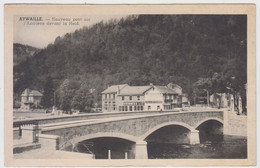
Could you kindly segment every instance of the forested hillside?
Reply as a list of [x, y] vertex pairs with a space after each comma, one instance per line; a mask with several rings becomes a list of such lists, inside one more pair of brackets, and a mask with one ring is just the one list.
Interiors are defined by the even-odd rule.
[[39, 51], [39, 49], [31, 46], [19, 44], [20, 43], [14, 43], [13, 48], [13, 61], [14, 65], [18, 65], [20, 63], [24, 61], [29, 57], [33, 56], [35, 53], [35, 52]]
[[[59, 108], [67, 110], [71, 108], [86, 110], [101, 100], [100, 93], [109, 85], [117, 84], [142, 85], [147, 85], [151, 83], [159, 85], [165, 85], [171, 82], [176, 83], [182, 87], [184, 92], [188, 93], [192, 101], [194, 83], [200, 79], [208, 79], [214, 82], [209, 84], [206, 81], [207, 88], [211, 93], [216, 92], [227, 92], [226, 85], [232, 85], [237, 91], [242, 90], [247, 82], [247, 65], [246, 16], [216, 15], [209, 16], [203, 15], [141, 15], [139, 16], [130, 16], [119, 21], [113, 20], [106, 23], [102, 22], [90, 27], [85, 27], [72, 33], [68, 33], [62, 37], [57, 37], [53, 44], [50, 44], [33, 56], [16, 66], [14, 66], [14, 92], [17, 96], [27, 87], [44, 92], [43, 106], [48, 107], [53, 106], [53, 96], [55, 90], [56, 100], [56, 104]], [[204, 88], [205, 82], [197, 82], [196, 85], [204, 85], [199, 87]]]

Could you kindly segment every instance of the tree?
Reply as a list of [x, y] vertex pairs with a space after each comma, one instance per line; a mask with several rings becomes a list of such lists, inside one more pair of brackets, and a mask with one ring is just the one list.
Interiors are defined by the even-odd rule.
[[41, 105], [45, 108], [48, 108], [53, 106], [54, 104], [54, 87], [52, 78], [48, 76], [45, 81], [43, 91], [43, 96], [41, 101]]
[[69, 79], [67, 79], [63, 81], [63, 82], [60, 86], [57, 92], [58, 104], [60, 109], [67, 111], [71, 110], [71, 101], [73, 98], [76, 92], [80, 85], [78, 81], [73, 80]]
[[84, 86], [80, 88], [80, 89], [76, 91], [71, 102], [71, 106], [74, 110], [75, 109], [79, 110], [83, 112], [84, 111], [88, 111], [86, 112], [90, 111], [91, 108], [93, 108], [93, 96], [89, 91], [88, 87], [84, 85]]

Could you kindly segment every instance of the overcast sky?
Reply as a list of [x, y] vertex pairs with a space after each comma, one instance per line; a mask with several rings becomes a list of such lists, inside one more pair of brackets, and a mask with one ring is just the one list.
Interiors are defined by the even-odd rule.
[[[21, 17], [31, 17], [29, 16], [16, 16], [14, 19], [14, 43], [18, 43], [26, 45], [28, 45], [39, 48], [43, 48], [47, 46], [49, 43], [53, 43], [56, 37], [61, 36], [65, 35], [64, 34], [73, 32], [77, 29], [79, 29], [83, 27], [84, 26], [90, 26], [103, 20], [105, 22], [111, 19], [120, 19], [126, 15], [120, 15], [106, 16], [102, 15], [98, 16], [89, 15], [81, 16], [55, 16], [51, 15], [53, 16], [37, 16], [42, 18], [43, 21], [30, 21], [29, 24], [42, 23], [44, 22], [45, 25], [28, 25], [28, 21], [21, 21]], [[65, 26], [61, 24], [62, 25], [47, 25], [47, 22], [52, 23], [57, 23], [59, 19], [64, 19], [68, 17], [71, 21], [74, 18], [82, 18], [82, 21], [79, 21], [79, 25], [69, 25]], [[68, 23], [70, 22], [66, 21], [64, 22]]]

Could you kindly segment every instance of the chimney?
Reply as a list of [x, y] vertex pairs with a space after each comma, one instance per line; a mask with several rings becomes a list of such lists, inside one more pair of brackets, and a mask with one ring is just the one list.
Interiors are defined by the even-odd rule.
[[168, 88], [173, 89], [173, 83], [172, 82], [167, 85]]
[[26, 96], [29, 96], [29, 90], [30, 89], [26, 88], [25, 93]]

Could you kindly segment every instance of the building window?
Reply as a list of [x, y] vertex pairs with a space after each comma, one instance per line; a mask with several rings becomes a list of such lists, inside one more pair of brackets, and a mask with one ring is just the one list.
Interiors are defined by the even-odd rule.
[[129, 106], [129, 111], [132, 111], [132, 106]]
[[115, 94], [113, 94], [113, 99], [115, 99]]
[[137, 99], [140, 100], [140, 96], [137, 96]]
[[124, 111], [124, 106], [122, 106], [122, 111]]
[[134, 108], [135, 112], [137, 109], [137, 107], [135, 105]]
[[125, 106], [125, 111], [128, 111], [128, 106]]
[[107, 99], [107, 94], [105, 94], [105, 99]]
[[119, 106], [119, 111], [121, 111], [121, 106]]
[[143, 111], [143, 106], [141, 106], [141, 111]]
[[151, 106], [148, 106], [148, 110], [151, 110]]
[[157, 106], [157, 110], [160, 110], [160, 106]]
[[132, 100], [132, 96], [129, 96], [129, 100]]
[[109, 100], [111, 98], [111, 94], [109, 94]]
[[140, 106], [138, 106], [138, 112], [140, 110]]
[[124, 96], [122, 96], [122, 100], [124, 100]]

